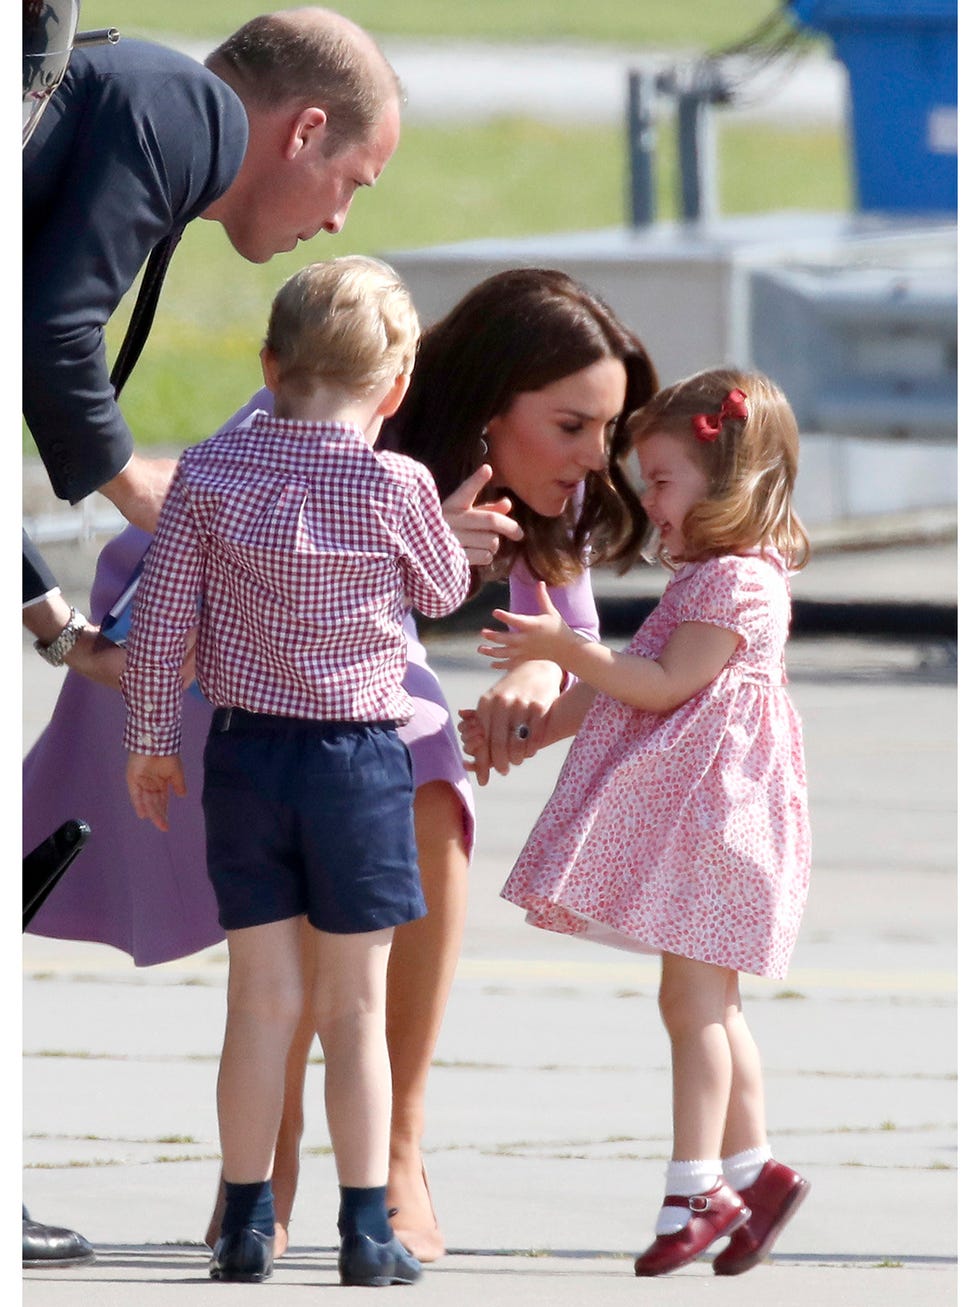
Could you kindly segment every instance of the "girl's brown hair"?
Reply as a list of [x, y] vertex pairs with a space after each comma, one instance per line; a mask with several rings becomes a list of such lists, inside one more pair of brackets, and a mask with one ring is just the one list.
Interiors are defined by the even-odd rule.
[[430, 468], [443, 499], [487, 459], [482, 432], [489, 420], [506, 412], [517, 395], [538, 390], [608, 357], [621, 359], [628, 377], [624, 406], [609, 439], [607, 467], [586, 477], [582, 504], [571, 503], [559, 518], [539, 516], [505, 487], [514, 504], [513, 515], [525, 533], [519, 545], [503, 539], [493, 566], [479, 571], [481, 581], [506, 576], [518, 555], [524, 558], [532, 573], [553, 586], [568, 582], [588, 563], [616, 562], [623, 571], [638, 554], [650, 529], [642, 507], [619, 463], [628, 450], [627, 417], [651, 398], [657, 386], [656, 372], [642, 344], [598, 297], [560, 270], [521, 268], [495, 274], [473, 288], [446, 317], [423, 333], [413, 379], [402, 407], [384, 426], [380, 442], [415, 457]]
[[[792, 569], [802, 568], [811, 556], [807, 535], [791, 504], [799, 460], [799, 436], [795, 417], [783, 392], [767, 377], [726, 367], [701, 372], [661, 390], [630, 421], [630, 434], [635, 446], [653, 434], [670, 434], [682, 439], [709, 479], [708, 497], [693, 506], [684, 520], [685, 559], [693, 560], [764, 547], [774, 548]], [[744, 393], [746, 417], [722, 416], [722, 407], [733, 390]], [[694, 427], [704, 427], [703, 418], [719, 428], [713, 439], [699, 439]], [[672, 563], [661, 546], [657, 556], [668, 565]]]

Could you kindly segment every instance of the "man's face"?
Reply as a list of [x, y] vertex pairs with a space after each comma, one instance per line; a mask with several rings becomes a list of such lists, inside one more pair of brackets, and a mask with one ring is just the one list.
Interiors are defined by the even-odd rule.
[[260, 125], [255, 146], [253, 135], [241, 172], [216, 213], [204, 215], [218, 217], [234, 247], [243, 257], [256, 264], [268, 261], [274, 254], [292, 250], [300, 240], [308, 240], [323, 230], [335, 235], [342, 229], [355, 192], [360, 187], [374, 185], [398, 144], [400, 125], [398, 102], [392, 99], [375, 129], [362, 141], [328, 154], [323, 147], [329, 144], [329, 122], [305, 135], [302, 145], [291, 153], [266, 148]]

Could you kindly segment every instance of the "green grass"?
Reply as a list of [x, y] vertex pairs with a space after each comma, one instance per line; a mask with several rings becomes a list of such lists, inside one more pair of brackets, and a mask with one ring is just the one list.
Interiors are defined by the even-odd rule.
[[[322, 237], [264, 265], [248, 265], [233, 252], [219, 225], [198, 220], [189, 227], [174, 258], [149, 343], [123, 394], [123, 407], [141, 445], [186, 445], [208, 434], [250, 396], [260, 383], [257, 358], [272, 295], [291, 273], [311, 260], [357, 251], [379, 254], [478, 237], [506, 237], [622, 225], [626, 206], [625, 146], [620, 133], [612, 129], [563, 128], [520, 119], [505, 119], [482, 125], [441, 129], [407, 126], [399, 148], [377, 188], [360, 191], [342, 234]], [[840, 210], [848, 206], [846, 143], [835, 133], [722, 125], [719, 132], [720, 200], [725, 213], [797, 208]], [[676, 215], [675, 156], [668, 132], [664, 134], [659, 162], [659, 190], [662, 218]], [[110, 357], [114, 356], [130, 313], [132, 291], [109, 325]]]
[[[154, 332], [124, 395], [126, 413], [142, 443], [185, 444], [209, 432], [249, 396], [258, 383], [257, 355], [272, 294], [295, 269], [314, 259], [356, 250], [377, 253], [465, 239], [608, 227], [623, 223], [626, 187], [622, 142], [612, 130], [572, 131], [521, 120], [506, 120], [480, 127], [450, 130], [411, 128], [377, 189], [360, 194], [342, 235], [322, 238], [262, 266], [246, 265], [235, 255], [217, 224], [198, 222], [189, 228], [172, 266]], [[719, 135], [721, 207], [731, 213], [781, 208], [843, 208], [847, 202], [844, 152], [837, 135], [729, 127]], [[672, 154], [664, 148], [659, 189], [664, 216], [675, 213]], [[109, 344], [114, 345], [129, 314], [128, 300], [112, 325]]]
[[[123, 407], [141, 446], [187, 444], [203, 437], [235, 410], [258, 386], [257, 355], [272, 294], [294, 270], [309, 261], [353, 251], [380, 253], [480, 237], [505, 237], [616, 226], [625, 221], [627, 189], [625, 140], [623, 129], [552, 126], [523, 119], [499, 119], [482, 125], [405, 126], [398, 150], [377, 189], [359, 193], [346, 229], [337, 237], [324, 237], [262, 266], [247, 265], [234, 253], [216, 223], [192, 223], [173, 261], [150, 340], [123, 395]], [[378, 35], [516, 40], [570, 39], [646, 47], [713, 48], [746, 34], [777, 8], [777, 0], [675, 0], [600, 6], [580, 0], [397, 0], [340, 0], [340, 9]], [[725, 213], [797, 208], [838, 210], [849, 206], [846, 141], [834, 132], [727, 125], [719, 114], [718, 144], [720, 204]], [[262, 8], [239, 0], [167, 0], [82, 0], [82, 27], [118, 26], [124, 33], [159, 35], [176, 32], [216, 41]], [[676, 162], [671, 130], [664, 128], [658, 157], [658, 192], [661, 218], [676, 216]], [[110, 358], [119, 346], [135, 292], [130, 292], [108, 328]], [[24, 450], [33, 453], [33, 442], [25, 435]]]
[[[628, 4], [596, 5], [593, 0], [433, 0], [339, 0], [335, 7], [379, 37], [509, 40], [569, 40], [664, 48], [711, 48], [741, 38], [780, 7], [778, 0], [673, 0], [635, 0]], [[82, 0], [82, 27], [116, 26], [126, 35], [146, 35], [178, 32], [197, 39], [222, 38], [262, 9], [260, 5], [234, 0], [168, 0], [164, 6], [157, 0]]]

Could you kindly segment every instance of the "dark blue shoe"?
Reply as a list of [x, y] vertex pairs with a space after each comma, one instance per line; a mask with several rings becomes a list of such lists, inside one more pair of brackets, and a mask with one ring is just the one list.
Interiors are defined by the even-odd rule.
[[385, 1242], [377, 1242], [365, 1234], [355, 1233], [342, 1236], [338, 1259], [340, 1281], [343, 1286], [363, 1286], [382, 1287], [394, 1284], [412, 1284], [420, 1278], [423, 1270], [419, 1261], [407, 1251], [396, 1236]]
[[209, 1267], [209, 1277], [215, 1280], [241, 1282], [259, 1282], [270, 1276], [272, 1270], [274, 1237], [251, 1228], [245, 1228], [235, 1233], [220, 1236], [215, 1245]]

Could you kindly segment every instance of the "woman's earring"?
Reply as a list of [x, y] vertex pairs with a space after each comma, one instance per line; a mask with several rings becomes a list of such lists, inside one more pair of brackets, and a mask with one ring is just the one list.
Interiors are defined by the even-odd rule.
[[482, 461], [486, 461], [489, 454], [489, 449], [487, 441], [488, 431], [486, 425], [482, 430], [480, 440], [478, 446], [478, 452]]

